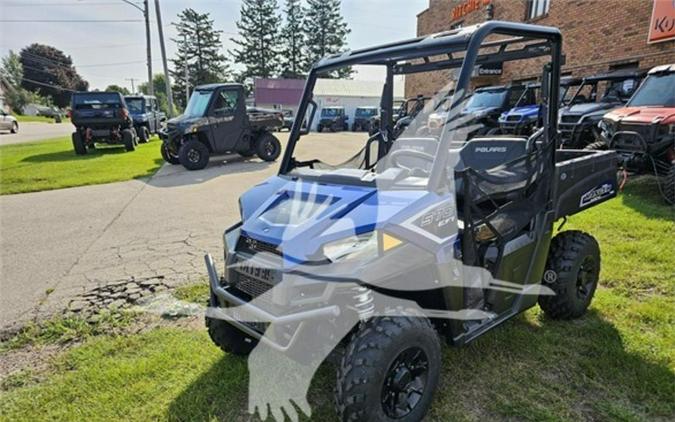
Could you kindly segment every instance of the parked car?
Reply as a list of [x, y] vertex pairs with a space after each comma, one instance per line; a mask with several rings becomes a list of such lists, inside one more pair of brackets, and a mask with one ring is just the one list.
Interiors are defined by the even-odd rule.
[[655, 174], [661, 193], [667, 202], [675, 205], [675, 64], [656, 66], [649, 71], [647, 77], [624, 107], [615, 109], [604, 115], [599, 125], [600, 133], [598, 141], [588, 146], [589, 149], [610, 149], [618, 151], [621, 160], [621, 167], [627, 171], [639, 174]]
[[133, 151], [138, 142], [138, 137], [134, 128], [134, 124], [123, 96], [116, 92], [77, 92], [72, 94], [71, 103], [71, 122], [75, 127], [75, 131], [72, 135], [72, 142], [76, 154], [81, 155], [87, 154], [89, 148], [95, 148], [95, 143], [118, 144], [124, 145], [126, 151]]
[[17, 133], [19, 130], [19, 124], [15, 117], [8, 113], [3, 110], [0, 110], [0, 129], [10, 131], [10, 133]]
[[344, 107], [335, 106], [333, 107], [326, 107], [322, 108], [319, 122], [317, 128], [318, 132], [323, 132], [324, 128], [334, 132], [348, 130], [348, 122], [349, 118], [346, 115]]
[[[562, 148], [582, 149], [593, 142], [599, 137], [598, 124], [604, 115], [609, 111], [623, 106], [637, 88], [644, 75], [642, 71], [618, 71], [585, 77], [567, 106], [561, 109], [559, 117], [559, 129], [561, 133], [561, 144]], [[599, 96], [599, 88], [601, 84], [606, 85], [603, 95]]]
[[125, 100], [134, 123], [134, 126], [139, 137], [139, 142], [146, 143], [153, 134], [158, 134], [166, 120], [166, 114], [159, 109], [159, 105], [155, 96], [142, 95], [140, 96], [126, 96]]
[[352, 131], [356, 132], [359, 131], [365, 131], [370, 132], [371, 124], [371, 119], [379, 114], [379, 107], [372, 106], [370, 107], [356, 107], [354, 121], [352, 125]]
[[271, 111], [245, 106], [245, 90], [243, 85], [232, 83], [220, 83], [199, 86], [195, 88], [183, 114], [167, 122], [166, 129], [161, 132], [162, 143], [161, 152], [164, 160], [172, 164], [181, 164], [189, 170], [197, 170], [206, 167], [212, 154], [237, 153], [245, 157], [256, 155], [266, 161], [274, 161], [282, 151], [280, 141], [269, 131], [282, 125], [281, 114], [276, 111]]

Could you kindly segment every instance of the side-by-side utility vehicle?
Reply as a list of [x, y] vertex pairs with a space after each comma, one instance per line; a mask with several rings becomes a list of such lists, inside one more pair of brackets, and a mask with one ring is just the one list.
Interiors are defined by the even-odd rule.
[[[562, 147], [574, 149], [584, 148], [595, 141], [599, 134], [598, 125], [603, 115], [612, 110], [623, 106], [638, 86], [645, 72], [621, 70], [609, 73], [600, 74], [584, 78], [582, 83], [578, 88], [567, 106], [561, 109], [559, 117], [559, 126], [562, 136]], [[602, 86], [604, 85], [603, 95], [599, 96]]]
[[136, 96], [126, 96], [125, 100], [134, 123], [134, 126], [138, 135], [140, 143], [146, 143], [153, 134], [159, 134], [163, 124], [166, 122], [166, 114], [160, 110], [158, 101], [156, 97], [147, 95], [138, 95]]
[[70, 115], [72, 124], [76, 127], [72, 135], [72, 142], [74, 150], [77, 155], [87, 154], [88, 149], [95, 148], [95, 143], [120, 144], [124, 146], [127, 151], [134, 151], [138, 142], [138, 138], [133, 121], [124, 98], [119, 92], [75, 92], [71, 98], [71, 110]]
[[[419, 96], [409, 98], [400, 103], [394, 113], [394, 134], [397, 136], [409, 127], [410, 123], [414, 121], [415, 117], [423, 110], [426, 104], [432, 98], [422, 95], [417, 95]], [[380, 117], [379, 114], [371, 119], [369, 133], [371, 136], [377, 133], [380, 128]]]
[[671, 204], [675, 204], [675, 63], [656, 67], [650, 70], [647, 77], [625, 107], [613, 110], [605, 115], [599, 125], [601, 133], [598, 141], [588, 147], [591, 149], [613, 149], [619, 153], [622, 168], [630, 172], [641, 174], [656, 174], [662, 196]]
[[356, 132], [359, 131], [364, 131], [369, 132], [372, 118], [378, 115], [379, 111], [379, 107], [357, 107], [355, 111], [354, 121], [352, 125], [352, 131]]
[[237, 153], [245, 157], [256, 155], [264, 161], [274, 161], [280, 155], [281, 145], [278, 139], [270, 132], [271, 128], [283, 127], [281, 112], [267, 112], [255, 109], [248, 111], [245, 104], [245, 91], [243, 85], [230, 83], [197, 86], [194, 90], [182, 115], [168, 121], [166, 128], [161, 134], [163, 142], [161, 148], [162, 157], [171, 164], [181, 164], [189, 170], [198, 170], [207, 167], [211, 154]]
[[[336, 400], [340, 421], [420, 421], [428, 410], [441, 373], [441, 338], [454, 345], [464, 345], [538, 303], [550, 318], [568, 319], [583, 316], [592, 299], [600, 273], [600, 247], [591, 235], [578, 231], [558, 231], [553, 223], [615, 197], [617, 154], [612, 151], [555, 150], [559, 139], [557, 125], [562, 36], [556, 28], [510, 22], [489, 22], [402, 42], [339, 54], [320, 61], [311, 69], [278, 174], [248, 190], [240, 199], [241, 221], [224, 232], [225, 270], [221, 279], [211, 257], [206, 255], [212, 305], [206, 321], [212, 340], [225, 351], [245, 355], [261, 342], [251, 357], [253, 385], [262, 350], [273, 350], [269, 358], [301, 350], [308, 353], [289, 367], [323, 359], [321, 345], [334, 345], [338, 358]], [[300, 139], [302, 118], [316, 110], [313, 94], [317, 79], [340, 69], [360, 65], [381, 66], [386, 78], [381, 98], [381, 125], [377, 136], [363, 135], [363, 149], [343, 164], [333, 164], [337, 149], [350, 143], [332, 144], [328, 156], [320, 136]], [[542, 70], [543, 128], [530, 137], [474, 136], [479, 119], [465, 115], [472, 75], [477, 65], [490, 65], [525, 59]], [[437, 136], [420, 137], [405, 131], [394, 138], [393, 99], [395, 76], [446, 70], [455, 85], [450, 111]], [[274, 389], [275, 404], [294, 383], [263, 386]], [[217, 318], [218, 312], [230, 314], [232, 318]], [[392, 306], [403, 301], [409, 308]]]
[[318, 132], [322, 132], [326, 129], [332, 132], [344, 131], [348, 131], [348, 116], [346, 115], [345, 108], [340, 106], [333, 106], [331, 107], [323, 107], [321, 111], [319, 122], [317, 128]]

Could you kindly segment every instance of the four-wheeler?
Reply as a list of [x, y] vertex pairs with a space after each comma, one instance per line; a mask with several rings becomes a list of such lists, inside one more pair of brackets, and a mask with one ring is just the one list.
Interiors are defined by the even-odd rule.
[[500, 128], [500, 133], [505, 134], [526, 135], [528, 136], [535, 132], [540, 125], [538, 123], [540, 119], [540, 106], [537, 102], [537, 92], [542, 85], [538, 83], [529, 83], [525, 85], [525, 90], [517, 101], [513, 108], [501, 114], [498, 120]]
[[345, 108], [340, 106], [334, 106], [332, 107], [322, 107], [320, 118], [317, 128], [318, 132], [323, 132], [324, 128], [333, 132], [342, 131], [348, 131], [348, 117], [345, 112]]
[[8, 130], [12, 133], [17, 133], [19, 129], [19, 124], [15, 117], [9, 114], [3, 110], [0, 110], [0, 129]]
[[75, 131], [72, 135], [72, 142], [76, 155], [82, 155], [87, 154], [89, 148], [94, 148], [96, 143], [119, 144], [124, 145], [126, 151], [134, 151], [139, 140], [130, 114], [123, 96], [117, 92], [77, 92], [72, 94], [71, 103], [71, 121], [75, 127]]
[[351, 130], [355, 132], [359, 131], [363, 131], [370, 132], [371, 128], [372, 119], [379, 114], [379, 107], [357, 107], [355, 111], [355, 115]]
[[[241, 221], [224, 232], [225, 271], [221, 279], [209, 254], [205, 257], [210, 283], [210, 307], [205, 321], [212, 341], [228, 353], [250, 356], [250, 400], [277, 415], [283, 415], [280, 403], [303, 399], [309, 385], [298, 382], [305, 366], [317, 367], [331, 351], [340, 349], [336, 388], [337, 413], [343, 421], [419, 421], [426, 415], [442, 369], [440, 338], [454, 345], [464, 345], [538, 303], [549, 318], [564, 319], [582, 317], [590, 304], [600, 276], [600, 246], [591, 235], [578, 231], [556, 231], [555, 221], [583, 211], [615, 196], [617, 155], [612, 151], [555, 150], [559, 139], [557, 122], [562, 36], [556, 28], [511, 22], [489, 21], [481, 24], [410, 40], [323, 58], [310, 70], [297, 115], [299, 119], [316, 111], [313, 92], [318, 78], [342, 68], [361, 65], [381, 66], [386, 77], [380, 107], [384, 121], [380, 133], [365, 139], [362, 151], [342, 165], [325, 162], [298, 145], [301, 129], [296, 119], [278, 174], [248, 190], [240, 199]], [[465, 106], [475, 65], [527, 59], [541, 67], [543, 128], [530, 137], [473, 136], [478, 120], [459, 112]], [[393, 77], [445, 70], [455, 84], [451, 110], [438, 137], [393, 137]], [[320, 136], [302, 142], [320, 142]]]
[[282, 127], [280, 112], [268, 112], [258, 109], [246, 110], [244, 85], [231, 83], [220, 83], [199, 86], [195, 88], [183, 114], [167, 122], [166, 129], [160, 135], [163, 141], [161, 151], [163, 158], [171, 164], [181, 164], [189, 170], [198, 170], [207, 167], [211, 154], [237, 153], [245, 157], [256, 155], [264, 161], [273, 161], [280, 155], [281, 145], [278, 139], [270, 132], [270, 128]]
[[647, 77], [625, 107], [613, 110], [605, 115], [599, 125], [601, 132], [598, 141], [588, 146], [589, 149], [610, 149], [618, 151], [621, 161], [621, 167], [628, 172], [656, 174], [663, 197], [671, 204], [675, 204], [675, 64], [657, 66], [650, 70]]
[[134, 126], [138, 135], [140, 143], [146, 143], [153, 134], [159, 134], [163, 125], [166, 120], [166, 114], [159, 109], [159, 105], [155, 96], [139, 95], [137, 96], [126, 96], [125, 100], [134, 123]]
[[[637, 87], [645, 72], [639, 71], [628, 71], [623, 70], [591, 76], [584, 78], [582, 83], [578, 88], [567, 106], [561, 109], [559, 119], [559, 127], [562, 134], [562, 148], [582, 149], [596, 140], [599, 134], [598, 124], [604, 114], [613, 109], [622, 107], [630, 97]], [[599, 85], [605, 83], [604, 95], [598, 97]]]

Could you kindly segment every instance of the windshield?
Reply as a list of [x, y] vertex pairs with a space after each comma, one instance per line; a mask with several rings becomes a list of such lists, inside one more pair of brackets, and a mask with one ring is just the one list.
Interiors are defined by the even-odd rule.
[[634, 107], [645, 106], [652, 106], [675, 107], [675, 73], [669, 73], [667, 74], [659, 74], [651, 75], [644, 81], [628, 104], [628, 106]]
[[203, 117], [206, 113], [207, 108], [211, 97], [213, 92], [212, 90], [206, 90], [204, 91], [194, 91], [187, 105], [183, 115], [187, 117]]
[[126, 98], [125, 101], [127, 104], [130, 113], [135, 114], [139, 114], [144, 112], [144, 102], [142, 98]]
[[500, 91], [479, 91], [474, 94], [471, 98], [467, 105], [466, 110], [472, 110], [482, 108], [487, 108], [500, 107], [503, 103], [506, 96], [506, 90]]
[[324, 108], [323, 110], [322, 108], [321, 116], [324, 117], [335, 117], [339, 115], [341, 110], [340, 109], [330, 108]]
[[371, 117], [376, 115], [377, 113], [377, 109], [375, 108], [358, 108], [355, 113], [356, 117]]
[[108, 109], [112, 108], [114, 109], [122, 107], [121, 98], [119, 94], [115, 93], [89, 93], [85, 94], [79, 94], [73, 95], [73, 102], [76, 109]]

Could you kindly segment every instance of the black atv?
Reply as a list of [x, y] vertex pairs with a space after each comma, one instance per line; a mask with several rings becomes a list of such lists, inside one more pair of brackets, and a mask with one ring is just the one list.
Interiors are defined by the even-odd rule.
[[[591, 235], [577, 231], [555, 231], [555, 221], [583, 211], [617, 195], [616, 152], [555, 150], [559, 139], [557, 122], [562, 36], [556, 28], [510, 22], [490, 21], [479, 25], [325, 58], [311, 69], [297, 116], [312, 118], [317, 107], [312, 92], [317, 79], [340, 68], [364, 64], [381, 66], [389, 82], [399, 75], [459, 69], [443, 73], [457, 78], [450, 109], [438, 137], [395, 137], [393, 131], [393, 86], [386, 83], [381, 101], [383, 131], [364, 140], [363, 149], [341, 166], [303, 156], [307, 150], [296, 148], [301, 133], [297, 119], [278, 174], [247, 191], [240, 199], [241, 221], [224, 232], [225, 272], [221, 279], [210, 256], [206, 256], [211, 295], [206, 322], [211, 339], [226, 352], [245, 356], [256, 348], [249, 361], [252, 386], [262, 378], [264, 390], [273, 389], [274, 403], [302, 399], [294, 388], [297, 373], [273, 377], [287, 382], [270, 382], [260, 357], [267, 349], [270, 360], [286, 356], [291, 367], [317, 367], [332, 351], [339, 351], [335, 398], [340, 421], [420, 421], [427, 413], [441, 373], [441, 337], [449, 344], [464, 345], [538, 303], [549, 318], [567, 319], [583, 317], [592, 300], [600, 276], [600, 246]], [[529, 59], [542, 67], [542, 128], [530, 137], [473, 136], [478, 119], [465, 113], [475, 65]], [[267, 409], [266, 397], [251, 389], [248, 398]], [[278, 372], [286, 367], [272, 363], [268, 369]], [[283, 415], [281, 409], [272, 407], [273, 415]]]
[[91, 149], [95, 148], [95, 143], [120, 144], [124, 146], [127, 151], [134, 151], [138, 143], [138, 138], [132, 118], [129, 113], [124, 97], [118, 92], [77, 92], [72, 94], [71, 103], [71, 121], [76, 129], [72, 136], [72, 142], [74, 150], [77, 155], [85, 155]]
[[144, 143], [148, 142], [151, 136], [160, 132], [166, 120], [166, 114], [159, 109], [159, 104], [156, 97], [147, 95], [140, 95], [136, 96], [126, 96], [125, 100], [132, 118], [134, 122], [134, 126], [138, 134], [140, 143]]
[[[559, 121], [559, 126], [562, 136], [562, 148], [582, 149], [596, 140], [599, 135], [598, 125], [603, 115], [612, 110], [623, 106], [628, 100], [639, 84], [644, 75], [643, 71], [615, 71], [615, 72], [600, 74], [584, 78], [568, 105], [560, 110]], [[604, 94], [599, 97], [599, 92], [601, 84], [605, 85]]]
[[248, 112], [245, 103], [245, 90], [242, 84], [211, 84], [196, 87], [182, 115], [168, 121], [165, 130], [159, 134], [163, 140], [161, 151], [163, 159], [172, 164], [181, 164], [189, 170], [198, 170], [207, 167], [211, 154], [237, 153], [245, 157], [256, 155], [264, 161], [273, 161], [280, 155], [281, 145], [278, 139], [270, 132], [271, 128], [277, 128], [283, 125], [280, 113], [254, 109]]
[[318, 132], [322, 132], [326, 129], [332, 132], [344, 131], [348, 131], [348, 122], [349, 118], [346, 114], [344, 107], [335, 106], [333, 107], [326, 107], [322, 108], [319, 122], [317, 128]]

